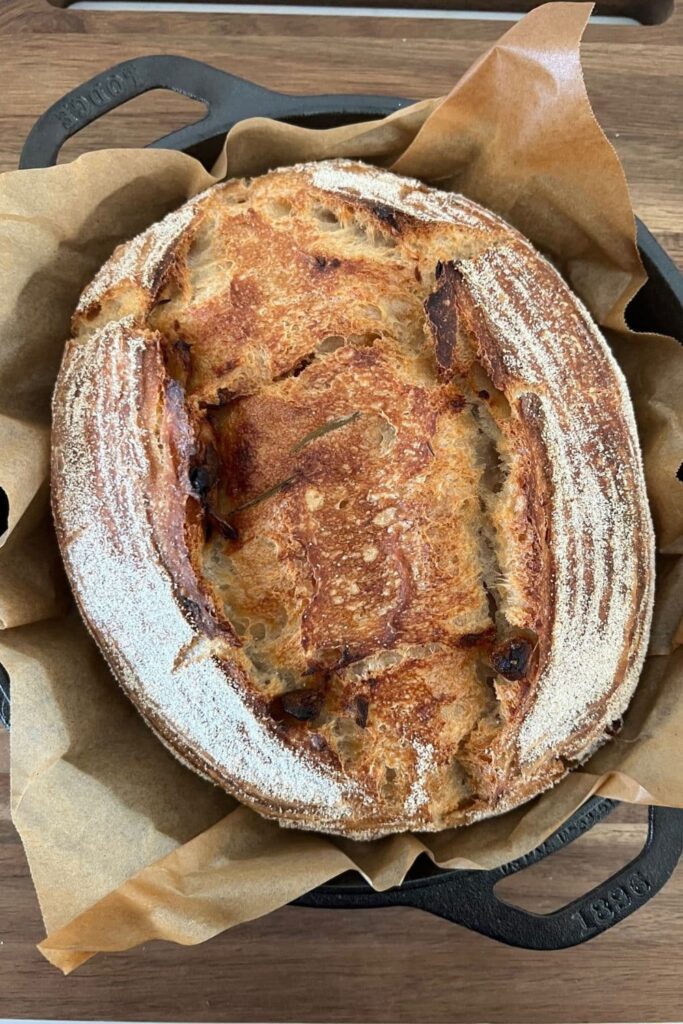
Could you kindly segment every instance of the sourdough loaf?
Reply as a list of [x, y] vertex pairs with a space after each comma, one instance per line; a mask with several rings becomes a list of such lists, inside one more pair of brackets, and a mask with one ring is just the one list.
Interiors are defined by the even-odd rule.
[[636, 686], [647, 642], [653, 595], [653, 539], [633, 413], [622, 375], [591, 318], [554, 268], [500, 218], [468, 200], [358, 163], [336, 160], [279, 170], [250, 181], [228, 181], [203, 193], [116, 251], [80, 299], [54, 394], [53, 509], [62, 556], [81, 612], [120, 684], [174, 754], [260, 812], [285, 824], [365, 839], [403, 830], [436, 830], [499, 813], [547, 789], [595, 749], [616, 725]]

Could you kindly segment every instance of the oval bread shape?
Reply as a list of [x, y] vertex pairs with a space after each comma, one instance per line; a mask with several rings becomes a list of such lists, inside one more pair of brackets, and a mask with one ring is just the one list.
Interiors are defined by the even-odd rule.
[[503, 812], [550, 787], [602, 743], [629, 703], [644, 659], [652, 610], [654, 542], [633, 413], [622, 374], [586, 310], [552, 266], [500, 218], [470, 201], [358, 163], [332, 160], [214, 186], [117, 251], [80, 298], [53, 398], [52, 502], [59, 544], [80, 611], [118, 681], [160, 738], [181, 760], [266, 816], [288, 825], [365, 839], [405, 830], [435, 831]]

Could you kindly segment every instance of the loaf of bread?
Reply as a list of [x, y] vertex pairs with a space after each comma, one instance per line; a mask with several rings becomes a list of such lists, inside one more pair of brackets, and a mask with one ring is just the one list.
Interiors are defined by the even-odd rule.
[[80, 299], [54, 394], [53, 507], [60, 547], [80, 612], [122, 687], [163, 742], [183, 761], [261, 813], [284, 824], [360, 838], [461, 825], [513, 808], [556, 783], [614, 732], [635, 688], [646, 649], [653, 597], [653, 538], [634, 418], [624, 379], [592, 319], [550, 263], [500, 218], [466, 199], [355, 162], [333, 161], [281, 169], [250, 181], [233, 180], [207, 190], [116, 251]]

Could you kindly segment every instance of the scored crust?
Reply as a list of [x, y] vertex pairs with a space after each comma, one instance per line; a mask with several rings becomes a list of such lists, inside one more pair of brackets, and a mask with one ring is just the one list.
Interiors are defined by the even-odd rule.
[[623, 378], [595, 324], [552, 266], [501, 219], [466, 199], [351, 161], [328, 161], [214, 186], [117, 251], [80, 298], [53, 398], [53, 511], [62, 554], [81, 613], [120, 683], [151, 726], [177, 756], [260, 812], [285, 824], [361, 838], [460, 825], [516, 806], [552, 785], [604, 741], [629, 703], [644, 659], [652, 608], [654, 544], [633, 414]]

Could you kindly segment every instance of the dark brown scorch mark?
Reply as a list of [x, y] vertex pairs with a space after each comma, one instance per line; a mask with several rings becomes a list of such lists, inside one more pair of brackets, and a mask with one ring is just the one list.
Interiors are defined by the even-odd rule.
[[297, 377], [306, 369], [311, 365], [316, 355], [312, 352], [300, 358], [294, 363], [292, 367], [285, 370], [273, 379], [277, 382], [284, 380]]
[[391, 207], [380, 203], [373, 203], [368, 205], [370, 212], [382, 223], [388, 226], [392, 232], [399, 233], [401, 229], [397, 211]]
[[498, 646], [492, 653], [491, 659], [494, 669], [508, 681], [518, 681], [524, 679], [527, 675], [532, 654], [534, 649], [531, 641], [523, 637], [513, 637]]
[[365, 728], [367, 724], [369, 708], [369, 701], [364, 697], [360, 696], [356, 696], [354, 703], [354, 718], [358, 727]]
[[437, 365], [442, 377], [448, 376], [453, 369], [455, 344], [457, 334], [458, 318], [456, 298], [456, 289], [462, 278], [453, 261], [437, 263], [436, 272], [437, 286], [424, 302], [424, 309], [434, 342]]
[[309, 721], [317, 717], [320, 711], [323, 699], [322, 691], [311, 689], [300, 689], [283, 693], [280, 699], [284, 713], [300, 721]]
[[94, 320], [101, 313], [102, 307], [100, 302], [96, 301], [90, 304], [84, 312], [84, 318], [88, 321]]
[[205, 502], [209, 494], [216, 484], [219, 473], [219, 460], [215, 447], [211, 444], [206, 444], [194, 456], [191, 462], [188, 473], [190, 486], [194, 494], [200, 501]]
[[341, 266], [341, 261], [339, 258], [333, 257], [332, 258], [317, 254], [313, 256], [313, 264], [315, 269], [322, 271], [326, 271], [336, 269]]

